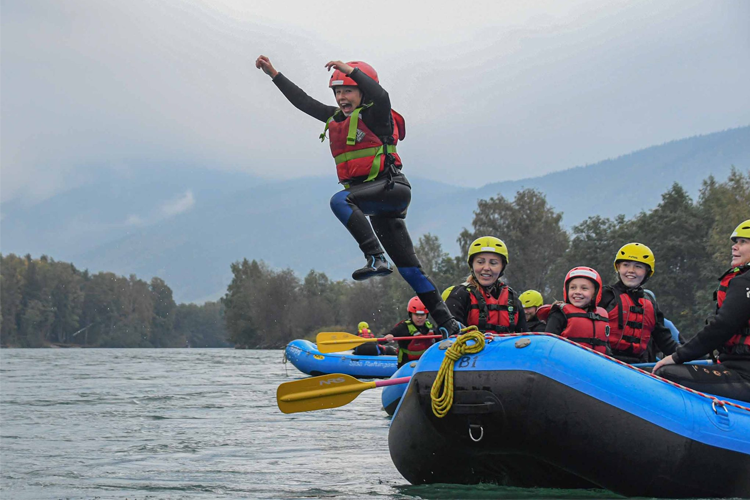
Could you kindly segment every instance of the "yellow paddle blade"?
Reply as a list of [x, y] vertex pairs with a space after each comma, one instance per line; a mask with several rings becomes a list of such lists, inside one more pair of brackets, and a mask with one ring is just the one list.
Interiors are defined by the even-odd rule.
[[331, 374], [282, 383], [277, 390], [277, 403], [281, 411], [286, 414], [300, 412], [312, 411], [343, 406], [354, 400], [362, 391], [376, 387], [376, 382], [362, 382], [355, 378], [344, 374]]
[[316, 344], [320, 353], [328, 353], [339, 352], [353, 349], [360, 345], [370, 342], [378, 342], [377, 338], [364, 338], [344, 332], [321, 332], [316, 337]]

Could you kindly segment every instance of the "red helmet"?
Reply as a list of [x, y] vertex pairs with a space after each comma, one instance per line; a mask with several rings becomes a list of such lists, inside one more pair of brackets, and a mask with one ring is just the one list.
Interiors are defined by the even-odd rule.
[[[345, 85], [350, 86], [357, 86], [358, 84], [351, 78], [336, 68], [331, 76], [329, 87], [332, 88], [336, 86], [341, 86]], [[351, 61], [346, 64], [354, 68], [358, 68], [367, 75], [379, 83], [378, 75], [374, 68], [365, 62], [357, 61]]]
[[599, 274], [595, 269], [583, 266], [575, 267], [568, 272], [565, 278], [564, 284], [563, 297], [565, 302], [568, 302], [568, 285], [571, 280], [577, 278], [585, 278], [593, 282], [596, 287], [596, 297], [594, 305], [598, 305], [601, 299], [603, 283]]
[[414, 296], [416, 297], [411, 298], [408, 304], [408, 308], [407, 309], [409, 313], [428, 314], [429, 312], [423, 303], [418, 296]]

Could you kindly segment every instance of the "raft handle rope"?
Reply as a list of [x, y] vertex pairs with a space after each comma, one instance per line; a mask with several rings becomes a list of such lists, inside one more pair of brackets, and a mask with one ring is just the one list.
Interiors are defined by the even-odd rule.
[[[470, 326], [461, 330], [462, 333], [453, 344], [446, 352], [440, 368], [430, 391], [432, 411], [436, 417], [443, 418], [449, 411], [453, 403], [453, 370], [455, 362], [466, 354], [472, 354], [477, 353], [483, 350], [485, 345], [485, 335], [475, 326]], [[471, 345], [467, 344], [470, 340], [475, 342]]]
[[[483, 426], [478, 424], [470, 424], [468, 430], [469, 436], [471, 440], [478, 443], [479, 442], [483, 439], [484, 429], [483, 431]], [[473, 434], [472, 429], [478, 427], [479, 429], [479, 437], [475, 438]]]
[[722, 400], [715, 396], [701, 392], [666, 379], [652, 373], [626, 363], [615, 358], [599, 352], [555, 334], [546, 332], [525, 332], [523, 333], [493, 334], [487, 334], [488, 338], [491, 336], [495, 338], [502, 338], [528, 336], [550, 336], [569, 343], [579, 348], [587, 350], [621, 365], [649, 376], [650, 377], [696, 395], [706, 398], [712, 401], [712, 406], [717, 413], [716, 406], [724, 407], [725, 411], [729, 414], [727, 406], [731, 406], [743, 410], [750, 412], [750, 408], [745, 406], [728, 401]]

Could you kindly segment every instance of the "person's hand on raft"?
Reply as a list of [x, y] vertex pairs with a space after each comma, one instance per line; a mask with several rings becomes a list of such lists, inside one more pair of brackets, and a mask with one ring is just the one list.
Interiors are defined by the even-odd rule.
[[332, 69], [337, 69], [349, 76], [354, 69], [353, 67], [341, 61], [329, 61], [325, 66], [329, 71]]
[[260, 69], [272, 78], [274, 78], [277, 76], [278, 72], [273, 66], [269, 58], [261, 54], [256, 60], [256, 68]]
[[383, 337], [386, 341], [391, 342], [393, 339], [394, 338], [392, 334], [388, 334]]
[[657, 362], [652, 371], [652, 373], [656, 373], [659, 369], [665, 366], [672, 365], [676, 364], [672, 356], [672, 355], [666, 357], [658, 362]]

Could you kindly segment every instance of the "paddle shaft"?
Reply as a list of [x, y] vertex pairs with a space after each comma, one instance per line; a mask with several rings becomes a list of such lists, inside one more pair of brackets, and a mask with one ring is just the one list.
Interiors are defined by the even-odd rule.
[[336, 395], [362, 391], [374, 388], [408, 383], [411, 377], [403, 377], [399, 378], [383, 380], [371, 382], [365, 382], [355, 385], [346, 385], [338, 387], [329, 387], [321, 389], [309, 390], [299, 393], [287, 395], [279, 398], [282, 402], [291, 402], [309, 399], [322, 398]]
[[[405, 340], [428, 339], [440, 339], [443, 337], [440, 335], [417, 335], [419, 336], [401, 337], [393, 337], [392, 339], [378, 338], [358, 338], [356, 342], [366, 343], [367, 342], [384, 342]], [[331, 345], [351, 343], [356, 341], [345, 339], [340, 340], [323, 340], [318, 342], [319, 345]]]

